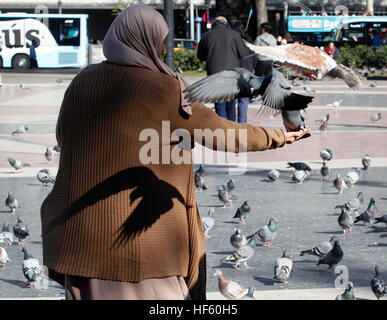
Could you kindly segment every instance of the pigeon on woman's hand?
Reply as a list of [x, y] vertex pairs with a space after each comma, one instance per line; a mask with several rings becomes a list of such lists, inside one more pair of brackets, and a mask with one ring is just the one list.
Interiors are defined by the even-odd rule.
[[[300, 110], [283, 110], [282, 113], [283, 124], [286, 129], [287, 132], [296, 132], [301, 130], [302, 129], [306, 129], [306, 125], [305, 122], [307, 118], [307, 114], [304, 108]], [[300, 139], [306, 138], [311, 136], [310, 132], [307, 132], [300, 137]]]

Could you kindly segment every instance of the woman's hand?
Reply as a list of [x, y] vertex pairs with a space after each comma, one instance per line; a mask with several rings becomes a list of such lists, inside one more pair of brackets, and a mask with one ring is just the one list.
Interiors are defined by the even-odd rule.
[[300, 139], [305, 134], [310, 132], [310, 128], [305, 128], [307, 129], [302, 129], [299, 131], [289, 132], [285, 132], [286, 143], [289, 144], [290, 144]]

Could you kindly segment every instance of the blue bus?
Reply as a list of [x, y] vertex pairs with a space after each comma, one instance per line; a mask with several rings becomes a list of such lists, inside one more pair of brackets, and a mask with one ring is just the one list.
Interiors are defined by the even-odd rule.
[[331, 42], [335, 42], [335, 46], [340, 46], [346, 42], [352, 46], [360, 44], [374, 45], [374, 36], [379, 37], [382, 45], [387, 44], [387, 16], [288, 16], [288, 31], [291, 35], [293, 40], [302, 42], [307, 45], [324, 46]]
[[0, 68], [6, 68], [25, 69], [31, 67], [31, 61], [29, 55], [30, 47], [34, 39], [36, 42], [36, 55], [39, 68], [54, 68], [75, 67], [80, 68], [85, 67], [88, 63], [88, 46], [87, 23], [88, 14], [41, 14], [19, 13], [0, 13]]

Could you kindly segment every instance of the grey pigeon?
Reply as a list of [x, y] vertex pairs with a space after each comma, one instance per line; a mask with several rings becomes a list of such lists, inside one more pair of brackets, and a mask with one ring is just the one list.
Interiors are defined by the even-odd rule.
[[326, 123], [327, 123], [330, 117], [330, 115], [328, 112], [326, 115], [319, 119], [315, 120], [315, 122]]
[[249, 287], [248, 293], [240, 300], [255, 300], [254, 296], [254, 292], [256, 288], [253, 286]]
[[3, 226], [2, 231], [0, 234], [0, 245], [3, 246], [12, 246], [13, 242], [13, 235], [11, 231], [10, 233], [10, 225], [7, 221]]
[[370, 119], [372, 123], [373, 123], [380, 120], [382, 117], [382, 112], [381, 114], [380, 112], [376, 114], [371, 116]]
[[251, 209], [247, 202], [248, 201], [244, 201], [244, 202], [237, 210], [233, 218], [237, 218], [241, 221], [238, 223], [246, 225], [245, 219], [249, 216]]
[[53, 160], [54, 156], [51, 150], [48, 149], [50, 148], [46, 148], [46, 150], [45, 154], [44, 154], [47, 161], [49, 162]]
[[333, 247], [326, 255], [319, 259], [317, 265], [324, 264], [328, 265], [329, 267], [328, 269], [329, 271], [342, 260], [344, 253], [340, 245], [339, 239], [338, 241], [337, 239], [334, 243]]
[[361, 205], [363, 205], [364, 201], [364, 196], [362, 192], [359, 192], [356, 198], [353, 199], [349, 201], [342, 205], [339, 205], [335, 206], [335, 209], [340, 208], [344, 208], [356, 214], [358, 214], [358, 210], [360, 209]]
[[352, 234], [351, 233], [352, 227], [354, 222], [350, 211], [349, 211], [344, 208], [343, 207], [341, 213], [338, 218], [338, 222], [341, 227], [343, 230], [343, 236]]
[[375, 81], [371, 83], [370, 86], [370, 87], [374, 88], [377, 87], [377, 82]]
[[268, 174], [268, 178], [274, 182], [275, 182], [279, 179], [280, 175], [280, 172], [276, 169], [272, 169]]
[[386, 295], [386, 289], [384, 280], [381, 274], [378, 266], [375, 266], [375, 275], [373, 279], [371, 280], [370, 285], [373, 292], [378, 300], [385, 295]]
[[[307, 118], [307, 114], [304, 108], [300, 110], [283, 110], [282, 113], [282, 117], [284, 126], [288, 132], [299, 131], [306, 128], [306, 126], [305, 122]], [[310, 133], [306, 133], [299, 138], [301, 139], [306, 138], [311, 136], [311, 134]]]
[[234, 179], [230, 179], [226, 184], [227, 190], [228, 191], [230, 192], [234, 190], [235, 188], [235, 181]]
[[220, 293], [225, 297], [230, 300], [239, 300], [246, 296], [248, 294], [249, 290], [236, 282], [225, 277], [222, 271], [218, 269], [216, 269], [216, 273], [213, 275], [218, 277], [218, 288]]
[[338, 173], [336, 178], [333, 182], [334, 187], [338, 190], [339, 190], [338, 195], [341, 195], [344, 189], [348, 187], [347, 186], [343, 179], [341, 178], [339, 173]]
[[37, 173], [37, 177], [38, 181], [42, 183], [43, 186], [47, 186], [50, 183], [55, 183], [55, 179], [49, 175], [51, 174], [50, 173], [48, 169], [42, 169]]
[[308, 171], [301, 170], [298, 170], [294, 171], [291, 177], [291, 180], [297, 182], [298, 184], [302, 184], [309, 176]]
[[194, 180], [195, 178], [195, 186], [197, 189], [197, 191], [207, 190], [207, 186], [206, 188], [204, 178], [201, 174], [197, 173], [195, 173]]
[[288, 167], [287, 168], [293, 167], [294, 169], [299, 170], [310, 171], [311, 173], [312, 169], [304, 162], [289, 162], [287, 163]]
[[19, 244], [20, 245], [24, 245], [24, 241], [27, 237], [29, 235], [29, 231], [27, 225], [23, 224], [22, 220], [19, 216], [17, 222], [13, 227], [13, 232], [16, 238], [18, 238]]
[[323, 164], [320, 170], [323, 180], [324, 181], [328, 181], [329, 177], [330, 170], [325, 161], [323, 161]]
[[60, 146], [58, 144], [54, 146], [53, 149], [55, 151], [59, 153], [61, 150]]
[[223, 208], [226, 208], [226, 206], [232, 207], [232, 198], [230, 193], [226, 190], [224, 186], [220, 187], [217, 187], [218, 195], [219, 200], [223, 203]]
[[6, 269], [6, 265], [10, 260], [6, 251], [4, 248], [0, 247], [0, 265], [2, 266], [2, 270], [5, 270]]
[[362, 159], [363, 170], [366, 170], [371, 166], [372, 162], [372, 161], [369, 155], [367, 153]]
[[252, 268], [254, 268], [247, 265], [247, 261], [254, 255], [255, 251], [254, 247], [256, 244], [256, 240], [254, 237], [249, 239], [248, 243], [242, 246], [238, 249], [233, 254], [226, 257], [220, 260], [221, 263], [230, 263], [228, 262], [235, 263], [233, 267], [237, 270], [239, 270], [239, 264], [243, 263], [244, 264], [246, 269]]
[[204, 177], [206, 174], [206, 172], [203, 165], [200, 165], [198, 169], [195, 173], [195, 174], [199, 174]]
[[350, 281], [349, 281], [345, 290], [342, 294], [337, 296], [335, 300], [356, 300], [356, 299], [355, 295], [353, 291], [354, 286], [352, 282]]
[[352, 187], [354, 185], [359, 181], [360, 177], [360, 175], [359, 174], [361, 169], [360, 168], [356, 168], [356, 171], [352, 171], [346, 174], [346, 175], [343, 179], [346, 184], [348, 187]]
[[312, 93], [317, 92], [315, 90], [308, 86], [304, 86], [304, 88], [305, 92], [310, 93]]
[[273, 279], [282, 283], [287, 283], [288, 278], [289, 278], [292, 271], [293, 263], [291, 259], [290, 258], [290, 254], [285, 250], [283, 253], [282, 257], [278, 258], [275, 263], [274, 270], [274, 275]]
[[331, 150], [326, 148], [327, 149], [322, 149], [320, 152], [320, 157], [321, 157], [323, 161], [330, 161], [332, 159], [333, 155], [332, 151]]
[[208, 233], [213, 227], [215, 223], [215, 220], [213, 216], [214, 214], [215, 209], [212, 206], [209, 211], [207, 216], [206, 217], [202, 217], [202, 224], [206, 238], [210, 238], [212, 237], [208, 235]]
[[277, 234], [277, 220], [274, 218], [270, 218], [269, 223], [263, 227], [261, 228], [255, 233], [247, 237], [247, 239], [256, 238], [257, 238], [262, 242], [264, 242], [264, 247], [269, 247], [271, 246], [270, 242], [274, 240]]
[[248, 242], [246, 238], [242, 233], [241, 229], [237, 228], [233, 234], [231, 235], [230, 240], [231, 245], [235, 248], [238, 249], [243, 246]]
[[34, 258], [31, 254], [29, 249], [25, 247], [21, 251], [24, 252], [24, 259], [22, 263], [22, 268], [23, 274], [27, 280], [27, 287], [31, 287], [35, 286], [34, 281], [35, 283], [37, 279], [41, 272], [41, 270], [38, 259]]
[[356, 217], [354, 223], [356, 223], [360, 221], [363, 221], [364, 224], [369, 223], [373, 228], [375, 221], [377, 211], [378, 213], [378, 208], [376, 207], [376, 203], [375, 198], [372, 197], [370, 200], [368, 207], [363, 213]]
[[322, 243], [317, 246], [312, 248], [312, 249], [301, 251], [300, 256], [309, 255], [314, 255], [320, 257], [320, 258], [326, 255], [333, 247], [334, 243], [338, 238], [337, 236], [332, 236], [330, 240]]
[[243, 68], [233, 68], [235, 69], [226, 70], [209, 76], [196, 82], [185, 89], [185, 98], [190, 102], [223, 102], [245, 97], [248, 98], [255, 98], [259, 95], [263, 106], [271, 109], [284, 110], [297, 110], [306, 108], [308, 104], [313, 100], [313, 96], [297, 94], [293, 92], [290, 85], [287, 80], [283, 77], [282, 73], [274, 69], [271, 76], [265, 77], [258, 77], [247, 70]]
[[30, 166], [30, 164], [22, 162], [22, 161], [11, 158], [12, 157], [7, 157], [7, 159], [12, 167], [15, 169], [15, 173], [19, 170], [26, 166]]
[[380, 217], [376, 217], [375, 220], [375, 224], [380, 223], [385, 223], [386, 225], [386, 229], [387, 227], [387, 214], [384, 215]]
[[8, 196], [5, 201], [5, 205], [11, 210], [13, 216], [15, 214], [16, 208], [21, 208], [21, 207], [18, 201], [11, 192], [8, 192]]
[[24, 125], [20, 126], [19, 128], [12, 132], [12, 135], [21, 134], [22, 134], [29, 130], [28, 126]]

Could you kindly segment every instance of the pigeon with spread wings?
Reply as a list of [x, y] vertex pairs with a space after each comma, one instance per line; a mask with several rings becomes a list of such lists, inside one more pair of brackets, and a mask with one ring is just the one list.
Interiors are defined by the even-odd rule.
[[281, 67], [283, 67], [298, 74], [315, 79], [320, 79], [326, 76], [333, 78], [340, 78], [350, 87], [354, 89], [358, 89], [362, 83], [353, 70], [341, 64], [337, 64], [335, 60], [330, 57], [322, 50], [318, 48], [296, 43], [278, 46], [257, 46], [245, 41], [246, 46], [259, 55], [273, 59], [273, 61], [281, 63]]

